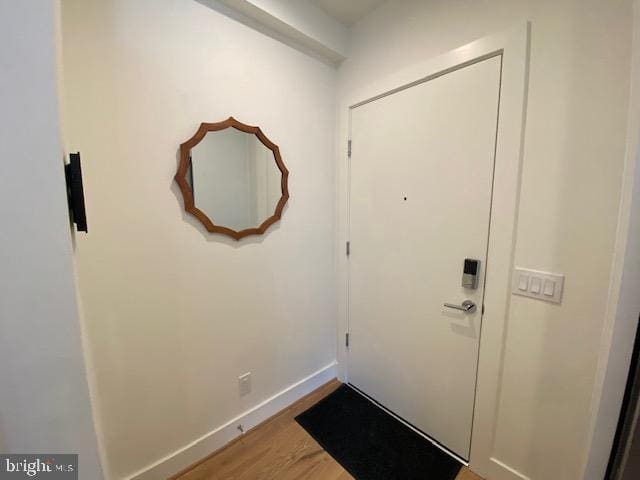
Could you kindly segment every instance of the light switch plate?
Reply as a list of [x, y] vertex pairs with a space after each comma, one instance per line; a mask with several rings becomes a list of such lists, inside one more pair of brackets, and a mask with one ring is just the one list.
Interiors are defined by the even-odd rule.
[[518, 295], [530, 297], [536, 299], [558, 304], [561, 303], [564, 284], [564, 275], [516, 267], [514, 271], [512, 282], [512, 293]]

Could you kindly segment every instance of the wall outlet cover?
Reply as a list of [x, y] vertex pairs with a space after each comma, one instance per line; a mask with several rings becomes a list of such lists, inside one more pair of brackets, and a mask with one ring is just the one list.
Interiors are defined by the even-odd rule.
[[238, 377], [238, 383], [240, 396], [244, 396], [251, 392], [251, 371]]

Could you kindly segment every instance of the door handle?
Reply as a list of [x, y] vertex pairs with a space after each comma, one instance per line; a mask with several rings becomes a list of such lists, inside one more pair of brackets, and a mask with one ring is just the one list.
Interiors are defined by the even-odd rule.
[[476, 306], [476, 305], [473, 301], [469, 300], [464, 300], [461, 305], [453, 304], [449, 303], [445, 303], [444, 306], [448, 308], [459, 310], [467, 313], [471, 313], [475, 311], [477, 307]]

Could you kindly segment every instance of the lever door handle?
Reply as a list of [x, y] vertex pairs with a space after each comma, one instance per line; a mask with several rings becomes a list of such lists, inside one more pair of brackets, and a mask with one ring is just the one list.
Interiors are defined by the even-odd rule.
[[453, 304], [449, 303], [445, 303], [444, 306], [448, 308], [459, 310], [467, 313], [471, 313], [475, 311], [476, 309], [476, 305], [473, 301], [469, 300], [464, 300], [461, 305]]

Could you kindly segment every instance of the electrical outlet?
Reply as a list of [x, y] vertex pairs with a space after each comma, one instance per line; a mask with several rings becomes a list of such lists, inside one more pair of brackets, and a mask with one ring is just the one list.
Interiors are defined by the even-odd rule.
[[246, 395], [251, 392], [251, 372], [248, 372], [238, 377], [238, 381], [240, 397]]

